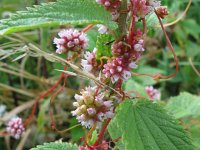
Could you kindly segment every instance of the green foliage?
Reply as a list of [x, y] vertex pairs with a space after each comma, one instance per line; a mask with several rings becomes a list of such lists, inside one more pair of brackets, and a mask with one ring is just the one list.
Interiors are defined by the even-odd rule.
[[[82, 126], [79, 126], [70, 130], [71, 135], [71, 139], [74, 141], [79, 141], [80, 139], [80, 137], [84, 137], [84, 133], [85, 134], [83, 129]], [[70, 128], [71, 128], [76, 125], [78, 124], [78, 122], [76, 118], [71, 118], [70, 121]]]
[[58, 0], [57, 2], [53, 3], [49, 3], [40, 5], [33, 8], [27, 8], [27, 11], [21, 11], [16, 14], [13, 15], [8, 19], [1, 20], [0, 25], [0, 34], [7, 34], [11, 33], [30, 29], [47, 26], [56, 26], [70, 24], [80, 25], [85, 24], [104, 24], [112, 28], [116, 28], [116, 23], [112, 22], [110, 13], [108, 12], [102, 7], [94, 1], [88, 0]]
[[141, 100], [127, 100], [119, 106], [116, 117], [112, 120], [109, 126], [109, 132], [113, 140], [114, 139], [120, 136], [122, 137], [121, 141], [120, 146], [127, 150], [192, 150], [194, 149], [190, 139], [186, 133], [176, 120], [175, 120], [165, 112], [163, 108], [161, 108], [158, 104], [154, 104], [149, 101]]
[[35, 148], [30, 149], [32, 150], [77, 150], [78, 149], [77, 145], [73, 145], [69, 143], [55, 142], [51, 142], [53, 143], [44, 143], [44, 145], [39, 145]]
[[38, 125], [38, 129], [37, 127], [38, 131], [41, 131], [42, 129], [42, 132], [45, 124], [45, 114], [47, 110], [48, 106], [50, 102], [49, 103], [49, 99], [46, 99], [40, 107], [40, 109], [37, 120]]
[[140, 84], [133, 79], [132, 78], [130, 79], [124, 83], [124, 88], [126, 92], [131, 92], [131, 96], [137, 96], [137, 93], [140, 95], [145, 97], [148, 98], [148, 96], [145, 91], [145, 87]]
[[180, 96], [172, 97], [169, 101], [169, 102], [166, 107], [167, 110], [171, 113], [177, 118], [190, 117], [200, 117], [200, 97], [184, 92], [179, 95]]
[[96, 44], [97, 52], [97, 59], [101, 59], [99, 58], [103, 56], [109, 56], [107, 57], [111, 56], [111, 47], [112, 43], [109, 42], [112, 42], [113, 38], [112, 35], [108, 34], [103, 34], [99, 36], [98, 36]]
[[97, 139], [98, 137], [97, 131], [95, 131], [97, 130], [93, 131], [92, 136], [90, 140], [88, 142], [89, 145], [93, 145]]

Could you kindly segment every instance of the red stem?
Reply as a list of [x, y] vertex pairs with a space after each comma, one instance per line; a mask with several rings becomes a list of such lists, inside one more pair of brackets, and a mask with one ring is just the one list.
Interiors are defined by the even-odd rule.
[[98, 145], [102, 140], [105, 132], [109, 123], [110, 123], [111, 119], [108, 119], [106, 122], [106, 123], [102, 128], [97, 140], [96, 141], [93, 146], [98, 146]]
[[[55, 84], [43, 94], [41, 94], [38, 98], [37, 100], [36, 98], [36, 101], [32, 109], [32, 112], [29, 117], [25, 120], [24, 125], [25, 127], [30, 123], [33, 118], [38, 104], [40, 100], [44, 98], [45, 97], [47, 97], [56, 87], [57, 89], [57, 87], [61, 82], [65, 75], [65, 74], [63, 71], [59, 78], [56, 84]], [[65, 71], [67, 67], [65, 65], [64, 69]]]
[[173, 77], [178, 73], [179, 69], [179, 62], [177, 57], [175, 53], [175, 51], [167, 34], [164, 27], [162, 22], [155, 9], [155, 14], [156, 14], [160, 24], [163, 32], [165, 36], [167, 43], [174, 57], [174, 60], [176, 64], [176, 71], [172, 74], [166, 77], [162, 77], [162, 79], [168, 79]]
[[53, 105], [53, 101], [56, 96], [62, 91], [65, 86], [66, 78], [68, 77], [65, 77], [64, 82], [64, 83], [61, 88], [58, 89], [52, 96], [50, 100], [50, 112], [49, 110], [51, 122], [51, 127], [57, 131], [57, 132], [61, 132], [57, 129], [56, 124], [54, 120], [53, 114], [53, 110], [51, 110], [51, 109]]

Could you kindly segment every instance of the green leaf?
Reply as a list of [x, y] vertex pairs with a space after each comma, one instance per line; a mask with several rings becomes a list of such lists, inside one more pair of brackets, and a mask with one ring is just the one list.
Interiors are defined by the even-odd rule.
[[146, 18], [146, 24], [148, 29], [151, 28], [155, 28], [155, 26], [159, 24], [158, 18], [157, 17], [155, 13], [151, 13], [147, 15]]
[[90, 140], [88, 142], [89, 145], [93, 145], [97, 139], [98, 137], [97, 131], [95, 129], [92, 134], [92, 136]]
[[167, 114], [163, 108], [157, 104], [154, 104], [149, 101], [141, 100], [127, 100], [121, 104], [117, 110], [117, 113], [115, 117], [111, 122], [108, 129], [112, 139], [118, 138], [120, 136], [123, 138], [119, 141], [123, 144], [123, 149], [130, 150], [192, 150], [194, 149], [190, 139], [186, 133], [176, 120]]
[[179, 95], [180, 96], [172, 97], [169, 101], [169, 102], [166, 107], [167, 110], [171, 113], [177, 118], [189, 117], [190, 116], [196, 118], [196, 117], [200, 117], [200, 97], [189, 94], [189, 93], [184, 92]]
[[86, 33], [89, 40], [88, 43], [88, 49], [91, 53], [96, 46], [96, 43], [98, 35], [99, 35], [98, 32], [97, 32], [94, 30], [88, 30], [90, 31], [86, 31], [88, 32]]
[[97, 52], [97, 59], [101, 59], [99, 58], [103, 56], [108, 56], [108, 57], [112, 56], [111, 53], [111, 46], [112, 44], [108, 42], [112, 42], [113, 38], [112, 35], [108, 34], [102, 34], [98, 36], [96, 44]]
[[13, 15], [8, 19], [1, 20], [0, 23], [0, 35], [7, 34], [20, 31], [41, 27], [52, 26], [56, 26], [68, 24], [82, 25], [85, 24], [104, 24], [111, 28], [115, 29], [117, 27], [116, 23], [112, 21], [110, 13], [106, 11], [103, 7], [98, 4], [93, 0], [58, 0], [57, 2], [53, 2], [36, 6], [32, 8], [28, 7], [26, 11], [20, 11]]
[[49, 103], [49, 99], [46, 99], [40, 107], [40, 109], [37, 120], [37, 130], [39, 131], [43, 130], [45, 122], [45, 114], [47, 110]]
[[[76, 142], [80, 140], [80, 137], [84, 137], [84, 133], [85, 134], [84, 130], [82, 126], [79, 126], [70, 130], [71, 139]], [[78, 124], [78, 122], [76, 118], [71, 118], [70, 121], [70, 128], [71, 128]]]
[[35, 148], [30, 149], [32, 150], [77, 150], [78, 148], [78, 146], [77, 145], [73, 145], [70, 143], [55, 142], [51, 142], [53, 143], [44, 143], [44, 145], [39, 145]]
[[145, 87], [140, 84], [133, 79], [132, 78], [130, 79], [125, 82], [124, 81], [124, 86], [126, 87], [124, 87], [126, 92], [130, 92], [131, 97], [132, 96], [136, 96], [140, 95], [144, 97], [148, 98], [148, 96], [145, 90]]

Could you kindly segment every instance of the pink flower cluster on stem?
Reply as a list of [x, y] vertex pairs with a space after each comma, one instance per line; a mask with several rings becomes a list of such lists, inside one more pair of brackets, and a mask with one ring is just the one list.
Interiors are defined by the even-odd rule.
[[56, 53], [62, 54], [61, 53], [69, 51], [79, 51], [83, 49], [86, 49], [88, 46], [88, 39], [85, 33], [81, 32], [77, 31], [79, 30], [73, 29], [63, 29], [65, 30], [61, 30], [58, 34], [58, 36], [61, 38], [54, 38], [54, 45], [55, 43], [57, 48]]
[[73, 104], [76, 108], [76, 110], [74, 111], [72, 111], [72, 115], [75, 116], [80, 123], [87, 128], [91, 128], [94, 125], [96, 125], [98, 129], [100, 127], [103, 121], [114, 116], [113, 109], [113, 101], [108, 99], [105, 92], [102, 92], [98, 94], [96, 93], [97, 89], [97, 87], [86, 87], [84, 91], [83, 89], [81, 92], [81, 95], [76, 94], [74, 98], [78, 101], [73, 103]]
[[160, 100], [161, 95], [159, 91], [152, 86], [148, 86], [144, 88], [146, 89], [145, 90], [147, 94], [151, 100]]
[[8, 134], [9, 134], [15, 138], [15, 139], [19, 139], [24, 132], [25, 130], [22, 119], [18, 117], [14, 118], [13, 118], [8, 122], [6, 130]]
[[106, 10], [110, 11], [112, 16], [112, 20], [116, 21], [119, 17], [120, 13], [119, 15], [119, 10], [121, 2], [120, 0], [96, 0], [97, 3], [104, 6], [106, 9]]
[[107, 62], [104, 66], [103, 73], [104, 73], [106, 78], [111, 78], [112, 83], [114, 83], [118, 81], [119, 79], [124, 80], [126, 80], [131, 77], [131, 71], [132, 69], [137, 67], [137, 66], [134, 62], [124, 58], [125, 57], [118, 57], [107, 61]]
[[96, 50], [98, 49], [94, 48], [93, 52], [87, 52], [89, 51], [85, 52], [84, 56], [85, 58], [86, 59], [82, 59], [81, 62], [81, 66], [82, 66], [84, 71], [90, 72], [94, 71], [97, 67], [98, 65], [96, 59]]

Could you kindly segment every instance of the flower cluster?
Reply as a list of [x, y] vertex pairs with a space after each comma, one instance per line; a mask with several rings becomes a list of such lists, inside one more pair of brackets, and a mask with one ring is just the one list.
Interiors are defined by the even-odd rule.
[[78, 101], [73, 103], [73, 104], [76, 108], [76, 110], [74, 111], [72, 111], [72, 115], [75, 116], [80, 123], [87, 128], [91, 128], [95, 123], [97, 126], [98, 127], [100, 127], [103, 121], [114, 116], [113, 109], [113, 102], [112, 100], [108, 100], [108, 94], [105, 92], [98, 93], [98, 88], [96, 87], [86, 87], [85, 90], [80, 91], [81, 95], [76, 94], [74, 98]]
[[161, 95], [159, 91], [156, 89], [152, 87], [154, 86], [148, 86], [144, 88], [146, 89], [145, 90], [147, 94], [151, 100], [160, 100]]
[[65, 30], [61, 30], [58, 34], [60, 38], [54, 38], [54, 45], [55, 43], [57, 48], [56, 53], [62, 54], [61, 53], [69, 51], [79, 51], [83, 49], [86, 49], [88, 45], [88, 39], [85, 33], [79, 32], [78, 30], [74, 29], [63, 29]]
[[97, 66], [98, 65], [96, 61], [96, 50], [98, 49], [94, 48], [93, 52], [89, 52], [87, 51], [84, 55], [85, 59], [83, 59], [81, 60], [81, 64], [83, 68], [84, 71], [91, 72], [94, 70], [95, 70], [95, 69]]
[[16, 139], [19, 139], [24, 132], [25, 130], [23, 123], [21, 118], [17, 117], [15, 118], [13, 118], [8, 122], [6, 130], [7, 132], [8, 133]]
[[96, 0], [97, 3], [104, 6], [106, 9], [107, 10], [110, 12], [111, 12], [112, 18], [112, 20], [116, 21], [119, 17], [119, 10], [121, 2], [120, 0]]
[[136, 59], [140, 58], [140, 57], [142, 53], [145, 49], [144, 50], [144, 45], [143, 34], [140, 29], [137, 29], [135, 33], [133, 34], [132, 49], [134, 50], [132, 56], [133, 57]]
[[114, 83], [118, 81], [119, 79], [124, 80], [126, 80], [131, 77], [131, 71], [132, 69], [137, 67], [137, 66], [134, 62], [129, 60], [124, 57], [118, 57], [107, 61], [107, 62], [104, 66], [103, 73], [104, 73], [106, 78], [111, 78], [112, 83]]
[[114, 42], [111, 49], [112, 50], [112, 54], [115, 56], [120, 56], [124, 54], [125, 52], [125, 50], [124, 45], [122, 41], [118, 41], [120, 42]]
[[157, 14], [160, 18], [164, 19], [166, 15], [167, 16], [168, 15], [168, 11], [167, 7], [163, 6], [162, 7], [158, 7], [156, 10]]
[[153, 11], [154, 11], [155, 8], [160, 6], [160, 1], [154, 0], [139, 0], [135, 2], [134, 8], [138, 9], [137, 10], [136, 15], [138, 18], [143, 18], [148, 14]]

